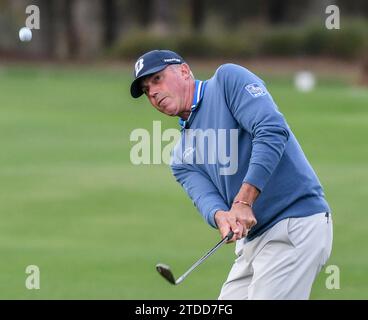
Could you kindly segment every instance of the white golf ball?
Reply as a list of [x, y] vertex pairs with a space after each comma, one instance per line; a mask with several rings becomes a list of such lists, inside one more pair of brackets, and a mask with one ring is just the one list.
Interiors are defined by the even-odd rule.
[[32, 37], [32, 33], [30, 29], [26, 27], [24, 27], [19, 30], [19, 38], [22, 42], [26, 42], [31, 41]]
[[294, 79], [294, 83], [296, 87], [299, 91], [306, 92], [313, 90], [314, 86], [315, 88], [316, 81], [315, 77], [313, 73], [308, 71], [301, 71], [296, 74]]

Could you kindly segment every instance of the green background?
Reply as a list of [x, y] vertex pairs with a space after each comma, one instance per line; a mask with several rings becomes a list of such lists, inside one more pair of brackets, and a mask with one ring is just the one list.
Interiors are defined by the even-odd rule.
[[[154, 268], [157, 262], [169, 264], [177, 277], [219, 240], [218, 232], [206, 225], [166, 165], [131, 165], [130, 150], [134, 143], [129, 140], [130, 133], [137, 128], [145, 128], [152, 132], [152, 120], [161, 120], [163, 128], [177, 127], [177, 120], [163, 116], [151, 108], [145, 99], [135, 100], [129, 97], [130, 69], [67, 67], [7, 66], [0, 69], [0, 299], [216, 299], [234, 258], [234, 245], [226, 245], [195, 271], [179, 287], [173, 287], [161, 278]], [[261, 74], [281, 111], [285, 116], [322, 183], [333, 212], [334, 226], [334, 249], [328, 264], [338, 265], [340, 272], [340, 290], [328, 290], [325, 285], [328, 274], [321, 272], [312, 290], [311, 299], [368, 299], [367, 215], [365, 203], [368, 192], [368, 150], [367, 146], [368, 102], [368, 91], [351, 85], [332, 76], [320, 78], [316, 90], [307, 94], [297, 92], [293, 87], [291, 75], [280, 76]], [[28, 290], [25, 286], [27, 275], [24, 271], [28, 265], [38, 265], [41, 273], [41, 290]], [[193, 70], [202, 78], [209, 76], [211, 70]]]

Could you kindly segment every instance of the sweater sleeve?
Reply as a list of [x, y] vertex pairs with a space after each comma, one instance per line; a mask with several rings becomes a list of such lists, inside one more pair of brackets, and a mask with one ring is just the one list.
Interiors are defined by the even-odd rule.
[[195, 205], [207, 223], [216, 229], [217, 227], [214, 217], [216, 212], [220, 210], [228, 211], [229, 209], [224, 200], [208, 176], [203, 173], [192, 166], [183, 164], [184, 165], [171, 165], [172, 172], [176, 179], [176, 181], [180, 183]]
[[262, 191], [266, 185], [270, 177], [277, 166], [282, 156], [290, 134], [288, 126], [283, 116], [279, 111], [271, 96], [268, 92], [262, 80], [246, 69], [240, 66], [231, 64], [227, 64], [220, 67], [218, 71], [218, 77], [220, 84], [224, 89], [226, 102], [233, 116], [242, 128], [248, 132], [251, 136], [252, 142], [252, 152], [248, 170], [243, 180], [243, 183], [247, 182]]

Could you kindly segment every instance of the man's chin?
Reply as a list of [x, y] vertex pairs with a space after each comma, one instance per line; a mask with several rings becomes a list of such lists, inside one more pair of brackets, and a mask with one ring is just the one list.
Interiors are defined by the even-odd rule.
[[164, 114], [170, 117], [175, 117], [179, 115], [171, 113], [170, 113], [166, 113]]
[[168, 115], [172, 117], [178, 116], [179, 115], [175, 112], [172, 113]]
[[165, 110], [161, 112], [163, 112], [163, 113], [171, 117], [178, 116], [178, 114], [176, 110]]

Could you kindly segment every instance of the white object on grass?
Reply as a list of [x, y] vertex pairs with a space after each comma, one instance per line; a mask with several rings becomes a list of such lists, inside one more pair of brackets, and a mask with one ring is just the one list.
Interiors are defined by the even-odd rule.
[[304, 92], [308, 92], [314, 89], [316, 83], [316, 79], [313, 73], [309, 71], [300, 71], [295, 75], [294, 82], [295, 85], [298, 90]]

